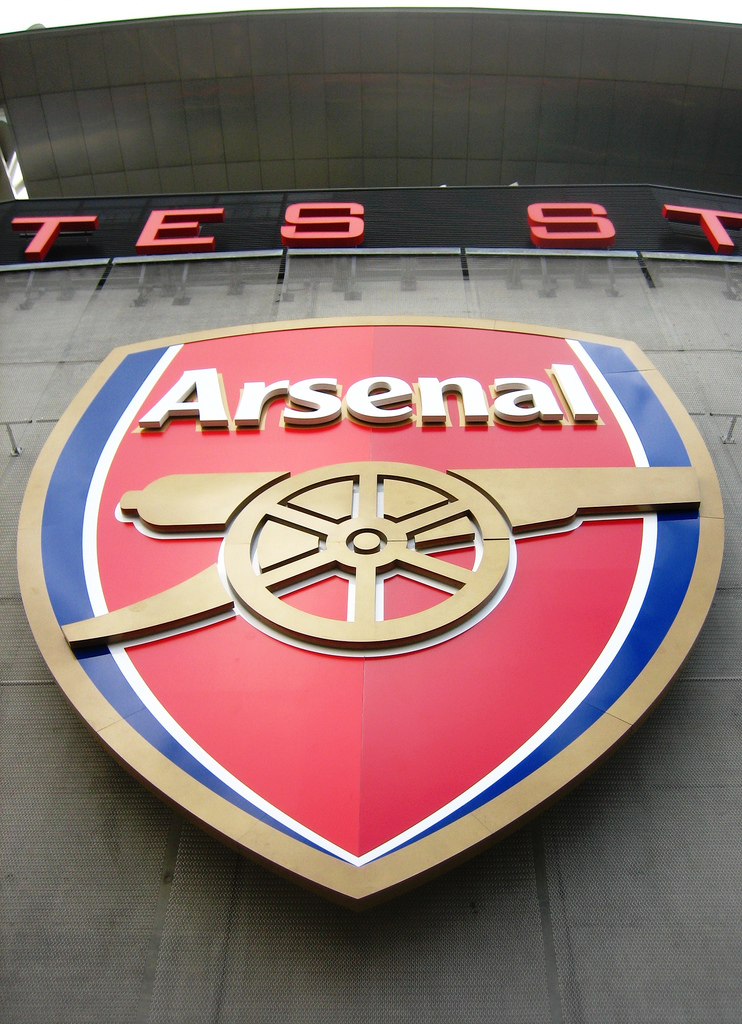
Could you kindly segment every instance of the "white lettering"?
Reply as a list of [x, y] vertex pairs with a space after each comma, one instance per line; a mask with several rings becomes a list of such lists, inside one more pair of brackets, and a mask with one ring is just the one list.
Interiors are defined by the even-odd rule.
[[553, 364], [552, 369], [553, 375], [576, 422], [595, 422], [598, 418], [598, 411], [593, 404], [587, 391], [574, 366], [570, 364]]
[[409, 404], [400, 405], [400, 403], [409, 403], [412, 399], [412, 390], [408, 383], [396, 377], [372, 377], [358, 381], [349, 387], [346, 398], [348, 410], [354, 417], [362, 422], [372, 424], [400, 424], [410, 419], [413, 411]]
[[549, 385], [538, 379], [522, 378], [497, 378], [494, 382], [497, 395], [494, 405], [495, 414], [502, 420], [513, 423], [525, 423], [539, 420], [553, 422], [561, 421], [564, 415]]
[[[180, 379], [150, 411], [139, 420], [139, 426], [148, 429], [161, 429], [169, 418], [198, 418], [201, 424], [208, 427], [229, 427], [229, 419], [222, 392], [219, 376], [215, 368], [195, 370], [186, 370]], [[189, 400], [195, 393], [195, 400]]]
[[443, 395], [456, 392], [462, 399], [464, 423], [488, 423], [489, 407], [483, 388], [477, 380], [467, 377], [453, 377], [442, 381], [434, 377], [422, 377], [418, 380], [420, 396], [420, 413], [423, 424], [446, 423], [446, 407]]
[[264, 407], [276, 398], [286, 396], [289, 389], [289, 380], [280, 380], [266, 386], [264, 382], [246, 382], [243, 387], [239, 403], [235, 415], [235, 422], [237, 426], [260, 427]]
[[289, 388], [288, 395], [291, 401], [298, 409], [287, 407], [284, 412], [284, 422], [289, 425], [318, 425], [330, 423], [337, 419], [342, 413], [342, 403], [337, 395], [338, 383], [336, 378], [311, 378], [295, 383]]
[[[291, 384], [289, 380], [244, 382], [233, 421], [239, 427], [260, 428], [269, 404], [277, 399], [284, 399], [283, 424], [287, 426], [320, 426], [335, 422], [343, 416], [342, 387], [336, 378], [312, 377]], [[187, 370], [138, 423], [145, 429], [162, 429], [170, 418], [193, 418], [205, 427], [230, 427], [230, 421], [221, 378], [215, 368]], [[350, 384], [346, 397], [347, 413], [357, 421], [372, 426], [409, 424], [413, 417], [413, 390], [407, 381], [391, 376], [373, 376]], [[491, 415], [486, 392], [478, 380], [468, 377], [420, 377], [414, 402], [422, 425], [448, 423], [446, 397], [452, 393], [458, 397], [460, 424], [488, 424]], [[499, 421], [514, 424], [529, 424], [537, 421], [558, 423], [566, 419], [553, 388], [545, 380], [523, 377], [503, 377], [494, 379], [495, 400], [491, 410]], [[571, 414], [570, 423], [594, 423], [600, 415], [574, 365], [554, 364], [549, 371]]]

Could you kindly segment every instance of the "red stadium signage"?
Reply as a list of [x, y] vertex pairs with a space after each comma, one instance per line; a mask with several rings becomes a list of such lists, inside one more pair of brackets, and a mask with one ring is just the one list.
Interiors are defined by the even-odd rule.
[[115, 757], [204, 826], [262, 862], [351, 906], [366, 905], [441, 870], [519, 825], [603, 758], [647, 713], [675, 676], [703, 622], [718, 578], [723, 534], [722, 507], [711, 461], [691, 420], [640, 351], [629, 343], [515, 325], [390, 319], [264, 325], [129, 346], [114, 352], [72, 405], [43, 450], [29, 484], [19, 532], [19, 570], [27, 613], [42, 653], [71, 701]]
[[[556, 203], [530, 203], [526, 212], [531, 241], [536, 247], [569, 249], [610, 248], [616, 239], [615, 226], [602, 205], [588, 202]], [[356, 247], [363, 243], [365, 235], [365, 213], [363, 205], [353, 202], [322, 201], [294, 203], [286, 208], [280, 234], [282, 245], [290, 248], [303, 247], [325, 248]], [[214, 208], [160, 209], [151, 212], [135, 244], [136, 252], [141, 255], [203, 253], [214, 251], [216, 244], [214, 236], [200, 235], [202, 223], [224, 221], [224, 207]], [[24, 251], [28, 261], [44, 260], [59, 234], [89, 233], [98, 227], [98, 216], [48, 216], [12, 218], [11, 225], [14, 231], [34, 236]], [[727, 254], [734, 250], [734, 244], [726, 228], [742, 228], [742, 213], [701, 208], [664, 205], [661, 213], [666, 219], [700, 225], [716, 253]]]
[[613, 244], [615, 237], [615, 228], [606, 215], [606, 211], [602, 205], [591, 203], [541, 203], [528, 205], [527, 215], [532, 243], [538, 247], [559, 248], [581, 247], [586, 248], [606, 248]]
[[48, 254], [54, 242], [61, 233], [66, 234], [87, 233], [98, 228], [98, 216], [42, 216], [40, 217], [21, 217], [13, 218], [11, 225], [14, 231], [25, 234], [31, 233], [33, 237], [25, 250], [26, 260], [36, 262], [44, 260]]
[[363, 242], [364, 234], [364, 207], [358, 203], [320, 203], [314, 202], [293, 204], [287, 207], [284, 216], [284, 224], [281, 229], [281, 241], [287, 247], [332, 246], [357, 246]]
[[151, 213], [136, 243], [136, 253], [148, 255], [170, 253], [191, 253], [213, 251], [215, 247], [215, 240], [212, 236], [200, 236], [200, 227], [202, 222], [222, 222], [224, 218], [224, 208], [201, 208], [197, 209], [156, 210]]
[[665, 204], [662, 209], [662, 216], [669, 220], [697, 224], [701, 227], [716, 253], [729, 254], [734, 251], [734, 243], [725, 228], [729, 227], [737, 229], [742, 228], [742, 214], [733, 212], [707, 209], [676, 206]]

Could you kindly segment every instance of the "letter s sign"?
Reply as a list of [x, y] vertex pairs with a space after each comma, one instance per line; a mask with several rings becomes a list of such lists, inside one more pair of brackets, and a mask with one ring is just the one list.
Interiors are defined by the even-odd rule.
[[356, 246], [362, 243], [364, 236], [364, 207], [359, 203], [304, 202], [290, 205], [286, 209], [284, 217], [285, 222], [281, 229], [281, 239], [283, 244], [290, 247]]
[[535, 246], [555, 248], [602, 248], [610, 246], [615, 239], [615, 227], [606, 215], [606, 211], [603, 206], [592, 203], [540, 203], [528, 205], [527, 213], [531, 239]]

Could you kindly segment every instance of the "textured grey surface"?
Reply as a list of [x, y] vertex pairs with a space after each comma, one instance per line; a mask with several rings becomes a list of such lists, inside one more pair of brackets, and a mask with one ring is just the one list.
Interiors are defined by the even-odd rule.
[[102, 359], [112, 348], [125, 344], [226, 326], [275, 320], [275, 293], [280, 260], [276, 258], [253, 258], [242, 260], [169, 262], [113, 265], [104, 288], [96, 292], [83, 314], [66, 357], [80, 360]]
[[739, 352], [742, 348], [740, 329], [742, 286], [742, 269], [739, 264], [687, 262], [651, 259], [646, 263], [656, 287], [649, 296], [651, 302], [666, 319], [674, 346], [682, 350], [729, 350]]
[[88, 305], [102, 274], [104, 268], [98, 266], [61, 270], [46, 269], [4, 273], [0, 277], [0, 364], [53, 363], [62, 357], [84, 310]]
[[665, 347], [650, 304], [646, 282], [636, 260], [619, 258], [580, 258], [565, 256], [485, 256], [469, 255], [468, 260], [469, 274], [479, 302], [480, 315], [489, 318], [544, 325], [617, 337], [627, 336], [645, 348]]
[[[739, 841], [742, 819], [740, 728], [742, 685], [738, 679], [695, 680], [686, 674], [647, 723], [610, 762], [544, 818], [552, 890], [556, 946], [565, 1015], [567, 1021], [735, 1022], [739, 1020], [739, 980], [742, 852]], [[702, 671], [719, 674], [710, 644]]]
[[409, 257], [393, 256], [338, 256], [332, 257], [295, 255], [288, 258], [276, 319], [299, 319], [320, 316], [409, 315], [476, 316], [462, 273], [460, 257], [455, 255]]
[[[54, 424], [50, 422], [17, 425], [14, 429], [17, 440], [22, 450], [18, 457], [10, 456], [7, 435], [4, 439], [8, 452], [0, 463], [0, 506], [2, 518], [0, 533], [0, 683], [51, 680], [51, 676], [34, 640], [22, 606], [16, 563], [16, 539], [18, 520], [24, 493], [30, 472]], [[0, 373], [5, 373], [6, 367], [0, 365]]]
[[0, 768], [3, 780], [1, 788], [3, 865], [2, 908], [3, 953], [0, 1016], [6, 1022], [135, 1022], [144, 959], [149, 941], [158, 887], [164, 839], [171, 813], [115, 764], [81, 725], [55, 685], [0, 687], [3, 740]]
[[[740, 1020], [742, 943], [742, 633], [742, 442], [724, 445], [734, 415], [742, 413], [739, 382], [741, 304], [723, 294], [725, 265], [649, 263], [657, 287], [651, 290], [636, 260], [613, 260], [614, 282], [604, 259], [546, 258], [546, 280], [540, 258], [468, 257], [470, 281], [463, 279], [459, 257], [357, 258], [352, 280], [352, 257], [290, 259], [284, 286], [295, 298], [279, 301], [277, 258], [190, 264], [183, 304], [174, 304], [184, 263], [144, 280], [149, 292], [140, 294], [139, 265], [117, 266], [97, 292], [98, 268], [69, 300], [61, 300], [61, 272], [46, 271], [45, 289], [27, 310], [18, 309], [29, 274], [6, 274], [0, 307], [0, 364], [4, 401], [20, 422], [13, 427], [22, 452], [15, 458], [5, 435], [0, 446], [0, 859], [0, 1019], [4, 1022], [236, 1024], [259, 1022], [512, 1022], [516, 1024], [713, 1024]], [[690, 409], [717, 466], [725, 503], [727, 534], [722, 580], [707, 621], [674, 690], [623, 748], [582, 785], [523, 831], [436, 881], [361, 916], [342, 910], [252, 864], [179, 819], [113, 762], [69, 709], [38, 653], [20, 603], [15, 560], [15, 532], [22, 494], [33, 463], [56, 419], [99, 360], [117, 344], [241, 322], [380, 313], [480, 315], [634, 338], [648, 352]]]
[[458, 1020], [516, 1022], [548, 1018], [542, 958], [531, 958], [541, 942], [528, 829], [440, 881], [362, 915], [341, 909], [270, 874], [227, 850], [190, 826], [185, 828], [181, 843], [159, 962], [151, 1018], [153, 1022], [250, 1020], [256, 1022], [354, 1020], [449, 1021], [454, 1011]]

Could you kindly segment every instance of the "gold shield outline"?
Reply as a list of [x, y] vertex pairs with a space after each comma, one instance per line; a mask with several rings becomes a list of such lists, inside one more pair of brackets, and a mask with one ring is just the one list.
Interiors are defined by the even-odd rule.
[[[31, 474], [21, 510], [18, 537], [18, 567], [23, 603], [37, 644], [58, 684], [90, 729], [128, 771], [190, 819], [232, 847], [272, 869], [344, 905], [360, 910], [416, 885], [470, 857], [525, 823], [596, 768], [644, 720], [675, 679], [706, 618], [718, 582], [724, 543], [723, 507], [717, 477], [708, 451], [691, 418], [662, 376], [634, 342], [583, 332], [495, 320], [400, 316], [316, 319], [243, 325], [153, 340], [116, 348], [101, 364], [64, 413], [46, 443]], [[56, 620], [43, 580], [41, 525], [44, 501], [54, 467], [70, 435], [95, 395], [124, 358], [134, 352], [225, 337], [325, 327], [376, 326], [442, 326], [567, 338], [616, 346], [625, 352], [657, 395], [678, 431], [697, 474], [701, 499], [698, 553], [692, 577], [679, 612], [654, 657], [608, 711], [550, 761], [494, 799], [434, 833], [369, 864], [357, 868], [310, 847], [251, 817], [196, 781], [154, 748], [107, 702], [84, 672]]]

